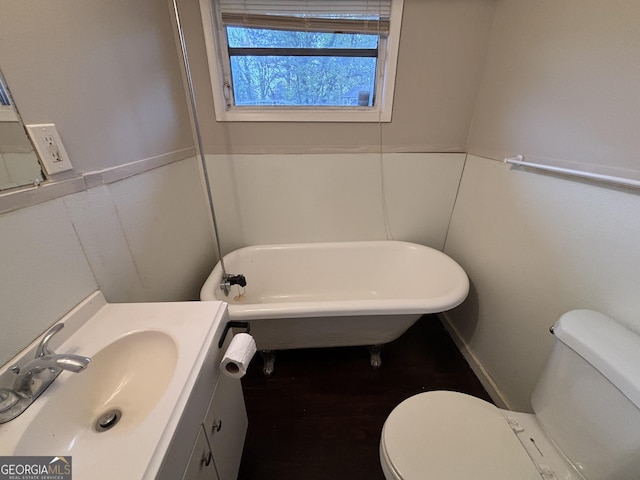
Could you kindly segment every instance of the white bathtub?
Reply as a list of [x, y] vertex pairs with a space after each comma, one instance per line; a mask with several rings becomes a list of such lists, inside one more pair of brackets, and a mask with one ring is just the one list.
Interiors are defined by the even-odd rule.
[[[220, 287], [222, 275], [221, 264], [216, 266], [201, 290], [200, 300], [220, 300], [228, 302], [230, 320], [249, 321], [258, 349], [264, 351], [299, 348], [369, 345], [382, 345], [398, 338], [423, 314], [442, 312], [458, 306], [468, 295], [469, 283], [465, 272], [456, 262], [442, 252], [425, 246], [398, 241], [291, 244], [258, 246], [242, 248], [224, 256], [226, 271], [231, 274], [244, 274], [247, 282], [244, 297], [237, 298], [242, 288], [234, 285], [228, 297]], [[372, 365], [379, 366], [379, 355], [372, 355]]]

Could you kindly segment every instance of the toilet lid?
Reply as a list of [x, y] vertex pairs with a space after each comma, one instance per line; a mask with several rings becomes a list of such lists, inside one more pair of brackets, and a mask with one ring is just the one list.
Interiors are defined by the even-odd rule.
[[540, 480], [540, 474], [498, 408], [487, 402], [465, 394], [445, 391], [435, 391], [413, 396], [398, 405], [386, 420], [382, 433], [381, 446], [388, 467], [399, 479], [410, 480], [427, 478], [461, 480], [465, 479], [484, 480], [507, 479]]

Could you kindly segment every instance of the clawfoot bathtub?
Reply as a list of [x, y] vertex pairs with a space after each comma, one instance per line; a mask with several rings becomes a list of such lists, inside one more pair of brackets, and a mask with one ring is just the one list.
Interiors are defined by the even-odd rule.
[[458, 306], [468, 295], [469, 283], [464, 270], [452, 259], [440, 251], [421, 245], [398, 241], [352, 242], [266, 245], [241, 248], [226, 255], [224, 261], [227, 272], [245, 275], [247, 288], [233, 286], [227, 297], [221, 288], [223, 271], [219, 262], [201, 289], [200, 300], [222, 300], [228, 302], [230, 320], [249, 321], [257, 346], [265, 360], [264, 372], [268, 375], [273, 372], [273, 351], [284, 349], [370, 345], [371, 365], [378, 367], [381, 363], [379, 346], [397, 339], [424, 314], [442, 312]]

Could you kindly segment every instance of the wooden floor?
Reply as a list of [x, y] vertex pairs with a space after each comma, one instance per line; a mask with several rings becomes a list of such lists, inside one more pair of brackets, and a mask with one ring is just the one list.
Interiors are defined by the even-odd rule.
[[256, 357], [242, 381], [249, 422], [248, 431], [239, 476], [240, 480], [336, 480], [349, 479], [384, 480], [379, 461], [378, 452], [381, 429], [386, 418], [394, 407], [409, 396], [426, 391], [442, 389], [464, 392], [489, 400], [488, 396], [457, 349], [446, 331], [435, 316], [425, 316], [400, 338], [384, 347], [382, 354], [382, 367], [377, 370], [370, 368], [368, 350], [364, 347], [280, 351], [277, 355], [274, 375], [267, 379], [261, 373], [262, 361]]

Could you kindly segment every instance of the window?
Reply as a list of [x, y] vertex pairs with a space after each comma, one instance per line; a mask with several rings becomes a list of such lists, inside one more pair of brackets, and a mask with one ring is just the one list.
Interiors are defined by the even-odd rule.
[[0, 72], [0, 122], [16, 122], [20, 120], [15, 109], [13, 105], [8, 90], [5, 85], [3, 77]]
[[223, 121], [390, 121], [403, 0], [200, 0], [217, 119]]
[[0, 106], [10, 106], [11, 104], [7, 93], [4, 88], [4, 86], [1, 81], [0, 84]]

